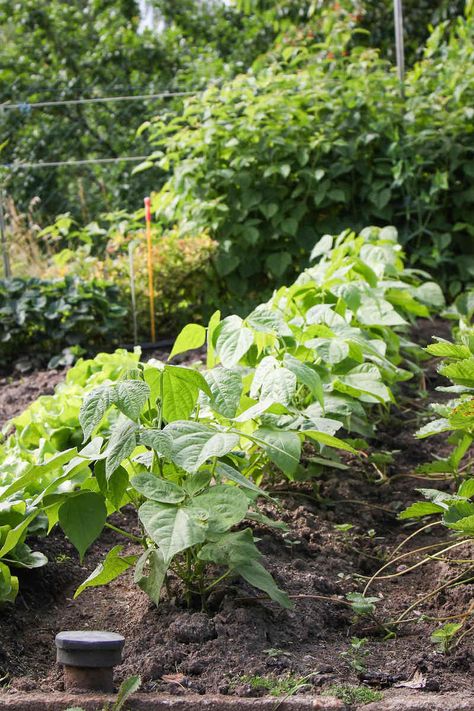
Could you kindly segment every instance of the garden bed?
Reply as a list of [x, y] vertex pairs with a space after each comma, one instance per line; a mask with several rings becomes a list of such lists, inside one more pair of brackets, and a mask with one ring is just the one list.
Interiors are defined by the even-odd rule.
[[[397, 636], [388, 640], [374, 622], [366, 617], [354, 622], [353, 611], [344, 602], [344, 594], [361, 588], [357, 576], [371, 576], [380, 566], [384, 552], [392, 550], [414, 528], [396, 520], [397, 513], [413, 499], [414, 478], [407, 478], [417, 464], [431, 459], [446, 447], [442, 436], [426, 441], [415, 441], [413, 434], [420, 422], [420, 402], [394, 412], [387, 427], [380, 430], [373, 448], [393, 452], [394, 462], [387, 466], [391, 484], [376, 483], [378, 475], [371, 463], [347, 454], [348, 470], [327, 472], [315, 485], [275, 484], [274, 491], [282, 505], [279, 512], [269, 503], [262, 508], [268, 516], [282, 519], [289, 527], [288, 535], [260, 525], [253, 527], [267, 566], [280, 586], [294, 598], [295, 609], [290, 612], [267, 600], [241, 581], [219, 587], [210, 598], [208, 613], [186, 609], [176, 604], [178, 585], [157, 609], [127, 573], [105, 588], [86, 591], [75, 601], [73, 592], [117, 541], [115, 532], [107, 530], [80, 566], [76, 552], [60, 532], [35, 542], [35, 548], [44, 552], [51, 562], [44, 568], [22, 572], [16, 606], [5, 607], [0, 616], [0, 668], [4, 686], [0, 703], [20, 703], [33, 691], [56, 695], [63, 690], [62, 674], [55, 664], [54, 635], [63, 629], [107, 629], [119, 632], [127, 638], [123, 664], [117, 668], [117, 681], [138, 673], [143, 678], [142, 692], [186, 699], [191, 694], [247, 698], [275, 695], [275, 702], [294, 692], [295, 685], [300, 699], [331, 692], [345, 684], [422, 701], [425, 695], [455, 693], [463, 700], [470, 700], [474, 662], [469, 635], [448, 655], [441, 654], [428, 639], [435, 623], [421, 620], [401, 626]], [[377, 620], [393, 619], [416, 599], [449, 577], [449, 565], [431, 562], [410, 573], [373, 584], [369, 594], [383, 597], [376, 607]], [[3, 383], [4, 418], [15, 414], [17, 404], [50, 389], [59, 375], [34, 374], [15, 384]], [[445, 617], [474, 596], [474, 586], [465, 584], [426, 604], [422, 611]], [[437, 526], [418, 537], [417, 546], [428, 545], [448, 536]], [[133, 531], [137, 521], [130, 510], [116, 516], [116, 524]], [[351, 637], [367, 638], [359, 654], [351, 643]], [[427, 383], [432, 389], [436, 377], [432, 371]], [[434, 706], [409, 706], [405, 708], [439, 708]], [[403, 708], [398, 706], [376, 706], [372, 708]], [[474, 708], [468, 705], [442, 708]]]

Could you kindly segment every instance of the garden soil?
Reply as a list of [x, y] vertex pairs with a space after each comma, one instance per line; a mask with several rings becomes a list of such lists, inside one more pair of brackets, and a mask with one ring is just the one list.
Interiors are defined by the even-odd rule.
[[[372, 583], [367, 594], [379, 597], [374, 618], [356, 618], [343, 599], [348, 592], [360, 590], [396, 547], [417, 528], [411, 523], [397, 521], [397, 514], [414, 499], [414, 486], [450, 486], [413, 479], [415, 467], [447, 452], [444, 436], [418, 441], [412, 434], [422, 422], [429, 399], [413, 398], [413, 390], [371, 442], [372, 451], [392, 452], [393, 462], [383, 465], [365, 457], [344, 456], [348, 469], [327, 471], [311, 484], [282, 483], [277, 479], [269, 486], [278, 504], [264, 503], [261, 511], [271, 518], [283, 520], [288, 526], [287, 534], [265, 526], [253, 525], [265, 563], [280, 586], [293, 597], [294, 610], [283, 610], [238, 579], [221, 585], [211, 595], [207, 612], [180, 606], [178, 582], [172, 583], [169, 595], [157, 609], [126, 574], [105, 588], [89, 589], [74, 601], [74, 591], [115, 544], [125, 542], [109, 529], [90, 550], [81, 566], [76, 552], [59, 531], [47, 539], [32, 540], [32, 548], [46, 553], [50, 562], [45, 568], [21, 572], [20, 591], [16, 604], [0, 610], [0, 673], [5, 695], [32, 691], [55, 692], [63, 690], [62, 674], [55, 663], [54, 636], [63, 629], [100, 629], [120, 632], [126, 639], [123, 662], [116, 670], [117, 682], [137, 672], [143, 679], [142, 691], [179, 695], [216, 693], [244, 697], [267, 695], [270, 690], [258, 686], [256, 677], [266, 678], [268, 687], [289, 679], [299, 681], [299, 694], [319, 694], [339, 684], [367, 685], [390, 695], [403, 691], [418, 696], [457, 692], [463, 700], [473, 695], [473, 635], [468, 635], [446, 655], [438, 651], [429, 636], [438, 624], [424, 617], [448, 617], [468, 608], [474, 597], [474, 584], [468, 581], [434, 596], [412, 611], [394, 636], [388, 635], [383, 623], [395, 619], [415, 602], [460, 572], [449, 560], [428, 562], [408, 571], [422, 556], [416, 554], [400, 559], [382, 573], [391, 576]], [[50, 392], [61, 375], [43, 371], [0, 386], [1, 419], [8, 419], [41, 393]], [[425, 530], [399, 552], [450, 540], [447, 533], [439, 525]], [[115, 524], [138, 534], [136, 515], [127, 510], [115, 516]], [[425, 379], [429, 397], [439, 381], [433, 363], [427, 363]], [[466, 544], [465, 550], [456, 549], [456, 557], [472, 558], [473, 547]], [[354, 652], [353, 638], [365, 639], [360, 653]], [[134, 546], [125, 544], [125, 551], [134, 552]]]

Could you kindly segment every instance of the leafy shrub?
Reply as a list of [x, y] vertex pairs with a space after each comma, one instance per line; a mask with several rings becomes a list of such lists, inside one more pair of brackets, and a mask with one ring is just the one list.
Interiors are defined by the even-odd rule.
[[[209, 315], [211, 307], [217, 300], [217, 285], [212, 260], [217, 244], [204, 232], [194, 235], [181, 235], [175, 229], [160, 235], [154, 231], [152, 253], [154, 278], [155, 310], [158, 332], [162, 336], [174, 335], [189, 320], [201, 320]], [[104, 243], [103, 257], [90, 235], [90, 229], [75, 231], [67, 238], [72, 241], [80, 239], [86, 243], [81, 247], [64, 249], [54, 256], [46, 274], [50, 276], [76, 275], [84, 278], [91, 274], [98, 279], [107, 279], [120, 290], [122, 302], [127, 305], [128, 315], [125, 330], [130, 341], [133, 333], [131, 309], [130, 268], [128, 246], [132, 242], [135, 279], [137, 321], [139, 338], [149, 340], [149, 312], [147, 254], [146, 238], [142, 228], [142, 222], [137, 219], [138, 214], [121, 219], [119, 215], [107, 230], [101, 229], [100, 240]]]
[[424, 58], [407, 74], [404, 99], [394, 70], [373, 50], [343, 44], [344, 34], [333, 52], [331, 36], [323, 43], [283, 48], [278, 60], [256, 72], [242, 75], [220, 88], [212, 87], [201, 97], [189, 100], [182, 115], [169, 122], [159, 117], [147, 127], [156, 150], [152, 159], [172, 175], [157, 199], [157, 215], [162, 222], [172, 224], [179, 218], [183, 229], [195, 231], [208, 227], [221, 246], [215, 266], [227, 285], [229, 300], [245, 305], [257, 301], [265, 288], [298, 272], [312, 245], [326, 233], [336, 233], [349, 224], [356, 230], [367, 224], [391, 223], [399, 226], [402, 243], [406, 244], [413, 262], [444, 270], [451, 294], [456, 294], [471, 275], [473, 261], [470, 246], [473, 228], [467, 217], [473, 211], [472, 159], [474, 84], [474, 16], [458, 20], [450, 34], [442, 23], [430, 36]]
[[[457, 480], [461, 475], [461, 465], [465, 456], [469, 451], [474, 438], [474, 331], [471, 327], [459, 330], [457, 339], [455, 343], [439, 338], [425, 349], [431, 355], [444, 358], [438, 369], [439, 373], [451, 381], [451, 385], [438, 387], [440, 391], [452, 393], [455, 398], [447, 402], [432, 404], [432, 408], [439, 417], [428, 423], [417, 432], [417, 438], [423, 438], [446, 432], [451, 432], [448, 442], [453, 445], [453, 450], [447, 458], [442, 458], [428, 464], [421, 465], [417, 470], [424, 475], [449, 475]], [[459, 303], [466, 301], [460, 298]]]
[[58, 280], [22, 279], [0, 280], [0, 354], [4, 363], [11, 365], [17, 358], [33, 358], [41, 362], [65, 348], [78, 345], [90, 351], [102, 346], [117, 344], [123, 332], [123, 323], [126, 312], [119, 289], [110, 283], [97, 279], [87, 282], [74, 278], [68, 277]]

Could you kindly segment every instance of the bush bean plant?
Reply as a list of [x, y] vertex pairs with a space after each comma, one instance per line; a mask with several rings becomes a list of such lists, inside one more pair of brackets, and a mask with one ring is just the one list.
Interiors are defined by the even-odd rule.
[[[442, 307], [442, 291], [422, 273], [406, 269], [395, 229], [368, 228], [358, 235], [348, 230], [337, 237], [325, 236], [312, 252], [314, 265], [303, 272], [293, 285], [279, 289], [268, 302], [257, 307], [246, 317], [212, 315], [207, 328], [195, 323], [185, 327], [176, 340], [170, 358], [207, 343], [206, 367], [186, 367], [160, 361], [139, 362], [139, 355], [122, 352], [77, 363], [51, 398], [41, 398], [11, 423], [14, 428], [0, 450], [3, 467], [0, 494], [1, 550], [4, 600], [13, 599], [16, 589], [10, 570], [27, 558], [42, 564], [46, 560], [24, 549], [27, 534], [47, 533], [58, 524], [79, 552], [80, 560], [105, 527], [111, 527], [137, 546], [130, 552], [116, 545], [78, 590], [107, 583], [132, 566], [136, 582], [157, 604], [172, 575], [180, 579], [189, 605], [197, 598], [205, 605], [207, 595], [224, 576], [239, 576], [286, 607], [292, 604], [263, 565], [250, 527], [253, 521], [281, 527], [258, 512], [258, 498], [268, 496], [264, 486], [270, 477], [304, 480], [337, 462], [337, 450], [357, 454], [350, 440], [339, 435], [342, 430], [370, 436], [378, 419], [395, 399], [397, 383], [416, 373], [420, 350], [406, 338], [409, 321]], [[108, 518], [128, 504], [138, 511], [139, 535], [119, 528]], [[314, 452], [310, 466], [302, 455], [304, 443]]]

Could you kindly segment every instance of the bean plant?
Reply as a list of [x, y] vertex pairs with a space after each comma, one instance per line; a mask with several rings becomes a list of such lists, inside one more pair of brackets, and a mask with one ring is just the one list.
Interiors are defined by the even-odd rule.
[[[27, 557], [26, 535], [48, 533], [58, 524], [83, 557], [105, 527], [119, 528], [108, 518], [128, 504], [137, 511], [139, 534], [118, 530], [143, 551], [130, 554], [120, 545], [110, 551], [101, 565], [78, 590], [107, 582], [134, 565], [136, 581], [156, 603], [172, 576], [181, 579], [189, 605], [197, 597], [204, 605], [208, 594], [222, 577], [239, 576], [285, 606], [291, 604], [262, 565], [251, 529], [252, 522], [276, 525], [258, 512], [258, 498], [265, 496], [268, 479], [306, 480], [328, 466], [340, 466], [338, 451], [357, 453], [342, 431], [369, 436], [396, 397], [396, 385], [419, 371], [420, 350], [407, 339], [409, 322], [442, 307], [441, 290], [423, 274], [407, 270], [394, 228], [368, 228], [359, 235], [347, 231], [334, 238], [327, 235], [312, 252], [315, 265], [304, 271], [292, 286], [281, 288], [246, 317], [213, 315], [207, 326], [188, 324], [177, 337], [168, 362], [139, 363], [139, 354], [119, 353], [76, 364], [54, 396], [40, 399], [12, 423], [15, 430], [0, 448], [3, 469], [0, 492], [2, 545], [0, 552], [6, 599], [14, 598], [17, 586], [8, 577], [11, 568]], [[206, 365], [200, 368], [174, 365], [170, 359], [207, 344]], [[44, 564], [44, 556], [28, 560]], [[302, 456], [305, 446], [312, 456]]]

